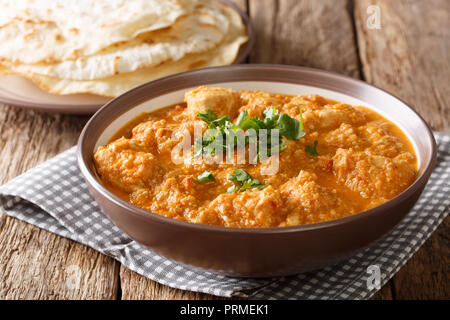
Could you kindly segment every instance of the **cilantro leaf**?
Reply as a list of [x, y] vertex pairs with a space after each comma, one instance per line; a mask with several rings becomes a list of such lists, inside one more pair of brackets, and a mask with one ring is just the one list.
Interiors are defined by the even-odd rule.
[[[213, 155], [219, 152], [229, 152], [236, 147], [243, 147], [251, 143], [257, 143], [257, 150], [256, 161], [277, 154], [286, 148], [286, 146], [283, 141], [283, 137], [289, 139], [298, 140], [306, 134], [303, 129], [302, 114], [302, 110], [300, 107], [300, 120], [295, 119], [286, 114], [279, 114], [278, 110], [275, 106], [271, 106], [263, 111], [263, 119], [256, 117], [250, 117], [248, 111], [244, 111], [239, 114], [235, 124], [232, 123], [229, 116], [223, 116], [219, 119], [213, 111], [209, 110], [197, 114], [197, 118], [209, 123], [209, 129], [203, 136], [194, 142], [194, 158], [204, 154], [209, 154]], [[279, 130], [279, 141], [271, 141], [272, 132], [270, 131], [275, 129]], [[254, 139], [246, 135], [245, 131], [250, 129], [256, 130], [256, 136]], [[260, 136], [262, 128], [266, 130], [267, 138], [263, 139]], [[237, 139], [243, 135], [245, 139]]]
[[255, 188], [262, 189], [266, 187], [267, 187], [267, 186], [257, 179], [253, 179], [250, 185], [251, 188]]
[[278, 120], [277, 127], [280, 131], [280, 135], [281, 135], [289, 139], [296, 140], [297, 140], [303, 137], [306, 133], [300, 128], [301, 124], [301, 122], [300, 121], [290, 117], [289, 115], [285, 114], [281, 114]]
[[211, 124], [212, 125], [214, 125], [216, 127], [226, 127], [227, 123], [231, 122], [230, 121], [230, 117], [228, 116], [224, 116], [220, 118], [212, 121]]
[[248, 112], [246, 111], [240, 113], [237, 119], [236, 123], [234, 127], [240, 129], [244, 130], [245, 129], [253, 129], [257, 131], [261, 128], [260, 124], [257, 120], [262, 121], [258, 118], [256, 117], [250, 118]]
[[318, 155], [317, 148], [316, 150], [318, 143], [318, 142], [316, 139], [313, 146], [309, 145], [306, 146], [305, 151], [309, 153], [312, 156], [316, 156]]
[[207, 110], [204, 112], [199, 112], [198, 111], [197, 116], [199, 119], [208, 123], [210, 123], [218, 119], [217, 115], [211, 110]]
[[257, 179], [252, 178], [245, 170], [239, 169], [235, 169], [234, 173], [227, 179], [236, 183], [241, 186], [240, 187], [235, 185], [227, 189], [227, 193], [237, 193], [245, 191], [245, 190], [255, 188], [262, 189], [266, 187], [262, 182]]
[[244, 111], [240, 113], [236, 121], [236, 124], [234, 124], [238, 127], [242, 124], [244, 120], [245, 120], [250, 117], [249, 116], [248, 111]]
[[204, 183], [210, 181], [215, 181], [215, 179], [212, 173], [208, 171], [205, 171], [197, 177], [198, 183]]
[[272, 106], [268, 108], [263, 112], [264, 118], [264, 123], [266, 127], [266, 128], [271, 129], [275, 127], [277, 120], [278, 122], [279, 115], [278, 110], [273, 106]]
[[229, 176], [228, 180], [241, 184], [241, 185], [246, 181], [253, 178], [244, 170], [242, 169], [235, 169], [234, 173], [233, 174]]
[[274, 106], [272, 106], [263, 111], [264, 119], [271, 119], [269, 120], [277, 119], [278, 117], [278, 109]]
[[302, 114], [303, 114], [302, 108], [300, 106], [300, 121], [299, 119], [300, 123], [300, 130], [303, 131], [304, 131], [303, 118]]
[[235, 186], [237, 185], [232, 185], [234, 186], [229, 187], [226, 192], [227, 193], [235, 193], [239, 192], [239, 187]]

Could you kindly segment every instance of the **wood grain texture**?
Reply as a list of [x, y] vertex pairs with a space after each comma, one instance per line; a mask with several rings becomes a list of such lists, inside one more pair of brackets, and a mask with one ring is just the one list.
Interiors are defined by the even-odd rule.
[[392, 282], [390, 279], [380, 290], [373, 295], [371, 299], [374, 300], [393, 300], [392, 289]]
[[400, 300], [407, 299], [450, 299], [450, 290], [448, 286], [450, 279], [450, 258], [450, 242], [449, 238], [450, 222], [450, 217], [447, 217], [444, 221], [434, 233], [419, 250], [394, 277], [393, 282], [395, 298]]
[[[450, 132], [450, 58], [450, 0], [398, 0], [394, 1], [386, 0], [357, 0], [355, 4], [355, 18], [359, 50], [366, 81], [395, 94], [408, 103], [426, 119], [433, 129]], [[367, 11], [368, 5], [376, 5], [380, 8], [381, 18], [381, 29], [369, 29], [366, 24], [368, 16]]]
[[[118, 280], [118, 262], [80, 244], [53, 234], [0, 213], [0, 299], [110, 299], [116, 297]], [[74, 145], [87, 117], [79, 117], [40, 113], [19, 108], [0, 105], [0, 179], [1, 184]], [[75, 271], [80, 277], [80, 282], [72, 281]]]
[[[413, 107], [436, 130], [450, 132], [450, 2], [446, 0], [419, 0], [415, 1], [399, 0], [395, 1], [385, 0], [357, 0], [355, 4], [355, 18], [358, 42], [364, 76], [367, 82], [374, 84], [400, 97]], [[393, 295], [395, 299], [446, 299], [450, 298], [449, 279], [449, 242], [450, 218], [447, 219], [413, 257], [393, 278]], [[367, 9], [369, 5], [379, 5], [381, 16], [381, 29], [371, 29], [367, 27]]]
[[256, 46], [250, 57], [250, 63], [275, 63], [305, 66], [334, 71], [354, 77], [359, 77], [359, 66], [351, 17], [349, 10], [349, 2], [345, 0], [250, 0], [249, 3], [251, 19], [257, 32]]
[[121, 299], [126, 300], [174, 300], [172, 299], [181, 300], [192, 299], [197, 300], [228, 299], [207, 294], [175, 289], [158, 283], [142, 276], [130, 270], [123, 266], [121, 266], [120, 272], [121, 290], [122, 292]]

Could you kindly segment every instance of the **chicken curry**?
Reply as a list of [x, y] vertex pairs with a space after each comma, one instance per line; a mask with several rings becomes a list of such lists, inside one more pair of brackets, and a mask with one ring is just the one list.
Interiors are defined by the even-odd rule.
[[[411, 143], [397, 126], [369, 108], [341, 103], [316, 95], [291, 95], [254, 91], [234, 91], [230, 89], [202, 86], [185, 94], [185, 102], [138, 116], [118, 132], [107, 145], [99, 147], [93, 156], [98, 175], [104, 186], [117, 195], [136, 206], [160, 215], [189, 222], [230, 227], [276, 227], [309, 224], [345, 217], [377, 206], [395, 197], [413, 183], [417, 174], [417, 160]], [[247, 150], [244, 161], [238, 161], [238, 151], [226, 161], [213, 161], [235, 149]], [[238, 144], [239, 138], [233, 137], [230, 144], [218, 141], [232, 134], [246, 135], [252, 129], [257, 136], [243, 138]], [[183, 143], [187, 133], [188, 154], [181, 155], [173, 151]], [[258, 132], [274, 133], [261, 142]], [[269, 171], [273, 158], [277, 159], [276, 170]], [[250, 150], [252, 141], [257, 143], [252, 156]], [[185, 133], [177, 136], [176, 131]]]

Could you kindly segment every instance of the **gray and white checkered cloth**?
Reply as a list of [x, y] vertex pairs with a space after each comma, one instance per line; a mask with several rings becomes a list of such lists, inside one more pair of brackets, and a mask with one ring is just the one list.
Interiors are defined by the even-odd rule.
[[197, 291], [222, 296], [243, 296], [259, 299], [368, 299], [378, 290], [372, 284], [368, 268], [376, 265], [381, 273], [381, 286], [385, 284], [407, 261], [420, 247], [450, 212], [450, 135], [436, 133], [438, 148], [437, 165], [422, 195], [412, 210], [395, 229], [379, 241], [342, 263], [316, 271], [294, 276], [266, 279], [247, 279], [226, 277], [209, 272], [202, 272], [173, 262], [149, 250], [132, 240], [111, 222], [101, 211], [89, 192], [77, 165], [74, 147], [23, 174], [0, 187], [0, 208], [7, 214], [54, 233], [89, 246], [100, 252], [116, 259], [128, 268], [159, 283], [185, 290]]

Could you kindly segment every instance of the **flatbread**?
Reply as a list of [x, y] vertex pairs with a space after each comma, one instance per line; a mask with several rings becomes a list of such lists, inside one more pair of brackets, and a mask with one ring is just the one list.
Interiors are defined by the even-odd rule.
[[0, 58], [13, 62], [27, 63], [54, 62], [72, 59], [93, 54], [115, 43], [132, 40], [141, 33], [160, 29], [172, 25], [177, 19], [189, 11], [183, 6], [196, 1], [164, 0], [110, 0], [104, 1], [90, 0], [0, 0]]
[[[65, 94], [88, 93], [112, 97], [119, 95], [136, 86], [151, 80], [172, 74], [203, 67], [233, 64], [242, 44], [247, 41], [246, 29], [239, 14], [232, 8], [217, 1], [207, 0], [165, 0], [173, 5], [178, 4], [185, 13], [177, 18], [168, 26], [151, 31], [147, 30], [170, 20], [169, 18], [160, 18], [140, 29], [133, 33], [129, 30], [144, 25], [137, 23], [133, 27], [124, 20], [123, 24], [128, 26], [116, 30], [128, 30], [129, 40], [116, 42], [90, 54], [93, 47], [89, 47], [73, 55], [67, 56], [62, 46], [55, 50], [39, 51], [40, 60], [33, 54], [31, 61], [39, 60], [39, 63], [21, 62], [27, 55], [22, 53], [15, 55], [14, 59], [2, 58], [1, 54], [9, 51], [0, 46], [0, 74], [17, 74], [29, 79], [48, 92], [65, 95]], [[111, 24], [106, 36], [115, 35]], [[126, 4], [133, 3], [142, 4], [140, 0], [128, 0]], [[0, 12], [0, 21], [9, 14]], [[111, 0], [118, 5], [122, 4], [122, 0]], [[51, 45], [51, 40], [45, 40], [43, 45]], [[5, 4], [0, 0], [0, 10]], [[0, 40], [2, 36], [2, 29], [0, 25]], [[25, 49], [28, 54], [33, 50]], [[77, 42], [70, 42], [69, 47]], [[31, 48], [36, 44], [32, 42]], [[51, 59], [64, 59], [60, 61]], [[55, 1], [57, 6], [60, 1]], [[45, 4], [48, 0], [42, 0]], [[154, 0], [144, 0], [150, 2]]]
[[79, 80], [93, 80], [108, 77], [119, 74], [132, 72], [140, 68], [156, 66], [167, 61], [176, 61], [188, 54], [203, 52], [214, 48], [223, 40], [229, 28], [230, 23], [222, 8], [215, 1], [208, 3], [203, 1], [205, 5], [195, 9], [191, 14], [179, 18], [171, 27], [139, 35], [136, 39], [111, 46], [94, 55], [79, 58], [75, 60], [69, 60], [53, 64], [17, 64], [5, 61], [0, 62], [4, 66], [19, 74], [26, 74], [31, 73], [49, 76], [62, 79]]
[[52, 93], [62, 94], [90, 93], [99, 95], [112, 97], [117, 96], [129, 90], [134, 87], [149, 81], [165, 76], [185, 71], [204, 67], [226, 65], [233, 63], [237, 55], [242, 44], [247, 41], [246, 31], [239, 15], [232, 8], [227, 8], [226, 13], [231, 23], [229, 31], [223, 42], [218, 46], [212, 50], [198, 54], [190, 54], [179, 60], [167, 62], [152, 68], [145, 68], [129, 73], [121, 74], [106, 78], [87, 81], [76, 81], [61, 79], [35, 74], [30, 74], [26, 76], [42, 88]]

